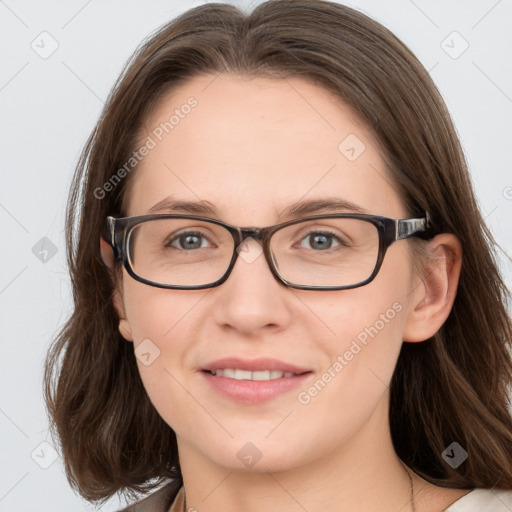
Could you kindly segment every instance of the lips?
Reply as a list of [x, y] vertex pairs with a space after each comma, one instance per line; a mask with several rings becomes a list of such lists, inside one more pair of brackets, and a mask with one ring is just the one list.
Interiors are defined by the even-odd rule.
[[[226, 398], [247, 404], [256, 405], [276, 398], [304, 386], [314, 372], [306, 368], [274, 359], [260, 358], [250, 360], [237, 358], [224, 358], [207, 364], [201, 369], [206, 383], [216, 392]], [[263, 374], [269, 372], [270, 379], [266, 378]], [[246, 379], [244, 374], [249, 374], [252, 379]]]

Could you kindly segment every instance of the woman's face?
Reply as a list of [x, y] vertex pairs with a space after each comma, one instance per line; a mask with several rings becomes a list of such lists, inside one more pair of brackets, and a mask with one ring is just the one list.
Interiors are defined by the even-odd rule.
[[[416, 281], [406, 240], [391, 245], [378, 275], [368, 286], [339, 291], [307, 291], [285, 287], [274, 278], [254, 239], [246, 246], [246, 257], [239, 257], [229, 279], [218, 287], [200, 290], [164, 290], [137, 282], [124, 271], [119, 304], [122, 334], [134, 342], [141, 379], [156, 410], [177, 434], [180, 452], [230, 468], [275, 471], [311, 463], [340, 449], [356, 449], [364, 431], [375, 440], [387, 430], [388, 387], [403, 339]], [[252, 79], [223, 75], [197, 77], [161, 100], [141, 131], [141, 143], [150, 142], [130, 185], [126, 215], [145, 215], [161, 200], [202, 202], [217, 211], [217, 218], [235, 226], [268, 226], [294, 218], [279, 215], [297, 202], [324, 199], [350, 201], [370, 213], [399, 219], [408, 216], [391, 181], [372, 135], [345, 106], [323, 89], [298, 78], [284, 80]], [[239, 358], [251, 365], [255, 359], [268, 358], [309, 371], [304, 376], [282, 377], [287, 390], [276, 394], [277, 383], [246, 383], [223, 376], [233, 393], [221, 392], [204, 368], [223, 358]], [[190, 213], [179, 210], [161, 209], [159, 213]], [[247, 387], [258, 387], [253, 401]], [[272, 395], [263, 398], [264, 386]], [[308, 215], [332, 212], [320, 210]]]

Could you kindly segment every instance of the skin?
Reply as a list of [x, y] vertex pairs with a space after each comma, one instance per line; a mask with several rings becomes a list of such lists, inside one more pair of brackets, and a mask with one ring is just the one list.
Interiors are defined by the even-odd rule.
[[[403, 340], [420, 343], [436, 333], [449, 315], [455, 295], [461, 266], [461, 245], [455, 236], [443, 233], [430, 242], [431, 250], [439, 259], [424, 279], [414, 272], [407, 241], [396, 242], [389, 248], [378, 276], [367, 286], [341, 291], [307, 291], [288, 288], [275, 281], [262, 254], [251, 263], [239, 258], [229, 279], [219, 287], [205, 290], [163, 290], [137, 282], [124, 272], [114, 300], [120, 317], [120, 333], [135, 346], [149, 338], [161, 353], [148, 367], [138, 361], [141, 379], [155, 408], [176, 434], [188, 506], [201, 511], [341, 511], [411, 511], [409, 478], [393, 448], [388, 424], [389, 384]], [[127, 215], [141, 215], [170, 194], [182, 200], [206, 200], [218, 209], [218, 218], [236, 226], [265, 226], [280, 223], [279, 212], [300, 199], [335, 197], [347, 199], [375, 214], [395, 218], [409, 217], [385, 167], [375, 139], [348, 107], [322, 88], [301, 79], [275, 80], [223, 74], [198, 77], [162, 98], [141, 131], [141, 141], [193, 95], [199, 103], [140, 163], [128, 193]], [[296, 390], [259, 405], [242, 404], [223, 397], [206, 385], [199, 370], [204, 364], [229, 355], [250, 358], [261, 356], [272, 357], [313, 370], [305, 390], [347, 349], [359, 333], [376, 322], [396, 301], [403, 307], [308, 405], [299, 403]], [[435, 487], [413, 474], [417, 512], [442, 510], [468, 491]], [[349, 134], [356, 134], [367, 149], [354, 161], [349, 161], [337, 148]], [[236, 455], [250, 441], [262, 455], [253, 467], [245, 467]]]

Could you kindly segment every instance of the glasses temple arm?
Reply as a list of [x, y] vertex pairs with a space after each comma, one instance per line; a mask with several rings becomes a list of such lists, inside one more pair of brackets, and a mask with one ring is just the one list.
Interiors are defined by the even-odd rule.
[[431, 226], [431, 221], [430, 216], [427, 211], [424, 218], [406, 219], [398, 219], [395, 224], [396, 228], [395, 239], [398, 240], [407, 238], [412, 235], [418, 232], [427, 231]]

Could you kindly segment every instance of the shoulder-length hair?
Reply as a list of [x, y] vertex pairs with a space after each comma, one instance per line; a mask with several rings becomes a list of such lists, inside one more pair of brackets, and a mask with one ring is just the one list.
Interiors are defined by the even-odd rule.
[[[412, 217], [429, 211], [435, 233], [454, 233], [462, 242], [463, 262], [455, 303], [445, 323], [433, 337], [421, 343], [404, 343], [392, 378], [389, 419], [393, 443], [398, 456], [418, 474], [435, 485], [460, 488], [512, 488], [512, 422], [508, 404], [512, 373], [510, 350], [512, 327], [507, 308], [511, 297], [498, 268], [497, 246], [479, 211], [461, 146], [444, 102], [426, 70], [406, 46], [381, 24], [346, 6], [319, 0], [276, 0], [259, 4], [250, 14], [228, 4], [211, 4], [193, 8], [159, 29], [137, 49], [113, 87], [97, 125], [87, 141], [77, 166], [67, 206], [66, 235], [74, 305], [72, 314], [52, 344], [45, 365], [45, 395], [53, 436], [60, 441], [68, 482], [87, 500], [105, 500], [117, 492], [147, 492], [168, 478], [181, 479], [175, 434], [159, 415], [145, 392], [138, 372], [132, 344], [125, 342], [118, 331], [118, 317], [112, 301], [116, 278], [101, 261], [99, 239], [107, 215], [125, 215], [123, 201], [134, 171], [114, 183], [110, 180], [124, 166], [136, 148], [142, 124], [161, 96], [197, 75], [227, 72], [274, 78], [301, 77], [327, 89], [352, 108], [373, 132], [403, 202]], [[468, 459], [455, 470], [442, 459], [442, 451], [455, 440], [468, 452]], [[426, 242], [416, 238], [410, 242], [417, 261], [424, 261]]]

